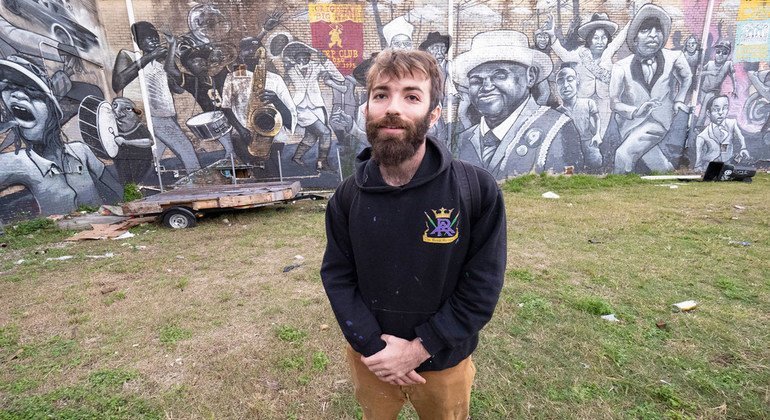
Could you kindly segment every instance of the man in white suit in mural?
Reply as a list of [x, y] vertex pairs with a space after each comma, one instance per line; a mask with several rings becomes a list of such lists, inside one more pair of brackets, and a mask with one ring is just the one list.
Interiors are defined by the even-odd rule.
[[610, 82], [610, 95], [612, 108], [616, 113], [622, 142], [616, 151], [614, 173], [630, 173], [640, 158], [651, 171], [671, 172], [674, 168], [661, 149], [660, 143], [671, 126], [673, 115], [680, 111], [687, 113], [689, 109], [684, 100], [692, 80], [692, 75], [688, 62], [681, 52], [663, 48], [670, 33], [671, 19], [661, 7], [646, 3], [638, 11], [629, 25], [626, 41], [633, 54], [613, 64]]
[[467, 89], [470, 101], [482, 115], [480, 122], [460, 134], [459, 141], [459, 158], [488, 170], [498, 179], [525, 173], [550, 171], [560, 173], [569, 166], [580, 170], [583, 161], [577, 129], [569, 117], [549, 107], [539, 105], [531, 94], [532, 87], [548, 77], [553, 67], [551, 59], [542, 52], [529, 48], [528, 38], [521, 32], [509, 30], [496, 30], [478, 34], [473, 38], [470, 50], [459, 55], [455, 61], [455, 76], [457, 84]]

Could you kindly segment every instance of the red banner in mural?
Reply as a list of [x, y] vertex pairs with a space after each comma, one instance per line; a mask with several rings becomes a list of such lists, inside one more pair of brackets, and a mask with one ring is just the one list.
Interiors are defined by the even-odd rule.
[[340, 4], [324, 3], [314, 4], [310, 3], [309, 8], [309, 17], [312, 39], [312, 46], [321, 51], [331, 60], [343, 75], [350, 75], [355, 67], [362, 61], [364, 40], [363, 31], [363, 6], [359, 4]]

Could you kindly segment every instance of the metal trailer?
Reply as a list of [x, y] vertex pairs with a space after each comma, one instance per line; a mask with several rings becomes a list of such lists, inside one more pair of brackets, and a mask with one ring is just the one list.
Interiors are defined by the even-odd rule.
[[202, 217], [208, 212], [220, 211], [230, 209], [244, 209], [255, 208], [280, 203], [284, 203], [307, 198], [312, 199], [323, 198], [319, 196], [300, 194], [300, 181], [288, 182], [256, 183], [229, 185], [197, 185], [170, 190], [154, 195], [123, 204], [122, 208], [125, 216], [138, 217], [156, 216], [165, 225], [171, 228], [177, 229], [193, 227], [197, 224], [197, 219]]

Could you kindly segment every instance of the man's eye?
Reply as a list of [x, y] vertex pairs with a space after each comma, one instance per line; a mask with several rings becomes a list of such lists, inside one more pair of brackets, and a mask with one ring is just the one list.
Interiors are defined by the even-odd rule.
[[472, 85], [480, 85], [481, 83], [481, 78], [475, 77], [473, 77], [469, 79], [469, 84]]
[[387, 96], [386, 95], [382, 93], [379, 93], [374, 95], [374, 99], [383, 99]]
[[505, 80], [507, 77], [507, 73], [503, 72], [497, 72], [494, 74], [494, 78], [498, 80]]
[[415, 95], [408, 95], [407, 98], [408, 100], [413, 101], [419, 101], [419, 97]]

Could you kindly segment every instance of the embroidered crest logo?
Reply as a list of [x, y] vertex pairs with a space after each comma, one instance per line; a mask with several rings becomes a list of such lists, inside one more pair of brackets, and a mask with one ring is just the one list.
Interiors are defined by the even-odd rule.
[[427, 243], [444, 244], [448, 244], [454, 242], [459, 236], [458, 222], [459, 216], [459, 211], [453, 216], [454, 209], [446, 209], [442, 207], [438, 210], [432, 210], [433, 218], [426, 212], [424, 213], [426, 217], [426, 229], [423, 235], [423, 241]]

